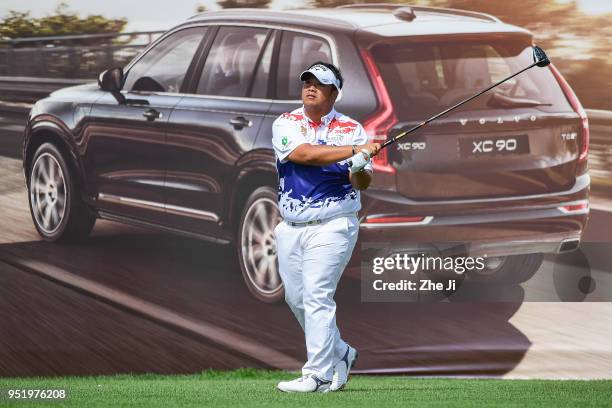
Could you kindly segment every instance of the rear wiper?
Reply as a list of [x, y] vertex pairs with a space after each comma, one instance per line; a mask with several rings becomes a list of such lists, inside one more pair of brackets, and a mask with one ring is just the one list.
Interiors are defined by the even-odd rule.
[[511, 97], [498, 92], [494, 92], [488, 100], [487, 105], [493, 107], [509, 108], [520, 107], [547, 106], [551, 106], [551, 103], [546, 103], [536, 100], [532, 99]]

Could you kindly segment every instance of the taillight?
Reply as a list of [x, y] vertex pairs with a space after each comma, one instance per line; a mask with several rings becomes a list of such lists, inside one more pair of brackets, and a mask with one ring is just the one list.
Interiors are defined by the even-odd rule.
[[579, 159], [579, 162], [583, 162], [587, 159], [589, 147], [589, 136], [590, 138], [588, 119], [585, 111], [579, 100], [565, 79], [553, 64], [549, 64], [550, 68], [557, 81], [560, 85], [568, 101], [574, 110], [579, 116], [581, 120], [581, 147]]
[[[366, 50], [362, 48], [361, 53], [363, 58], [369, 75], [372, 80], [379, 105], [375, 113], [363, 123], [364, 128], [371, 142], [384, 143], [387, 139], [389, 131], [398, 121], [393, 110], [391, 99], [384, 84], [382, 77], [371, 54]], [[372, 160], [374, 170], [389, 173], [395, 173], [395, 168], [390, 165], [387, 154], [386, 149], [382, 149]]]
[[560, 211], [566, 214], [583, 214], [589, 212], [589, 204], [588, 200], [580, 200], [575, 202], [557, 207]]

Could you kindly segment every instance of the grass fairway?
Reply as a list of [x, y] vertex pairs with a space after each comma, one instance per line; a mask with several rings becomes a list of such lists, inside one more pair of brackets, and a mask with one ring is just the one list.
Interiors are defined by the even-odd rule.
[[62, 402], [46, 402], [42, 406], [109, 407], [179, 407], [227, 406], [246, 407], [280, 407], [295, 406], [347, 408], [366, 407], [457, 407], [480, 406], [536, 407], [579, 407], [612, 406], [612, 381], [499, 380], [495, 379], [428, 379], [405, 377], [353, 376], [344, 391], [324, 394], [285, 394], [274, 389], [278, 380], [293, 379], [295, 375], [283, 372], [242, 369], [228, 372], [207, 371], [193, 375], [120, 375], [116, 376], [0, 379], [3, 395], [0, 405], [20, 407], [32, 406], [41, 407], [41, 401], [26, 402], [22, 400], [6, 405], [7, 388], [33, 389], [68, 388], [69, 399]]

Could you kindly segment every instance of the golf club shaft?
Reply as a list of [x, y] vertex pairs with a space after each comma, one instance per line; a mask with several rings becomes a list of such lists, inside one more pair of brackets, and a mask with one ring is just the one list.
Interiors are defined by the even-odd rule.
[[401, 138], [411, 133], [432, 121], [440, 117], [477, 97], [497, 86], [504, 82], [537, 65], [537, 62], [534, 63], [518, 72], [501, 80], [476, 94], [439, 113], [432, 117], [408, 130], [401, 133], [393, 138], [388, 140], [381, 145], [381, 150], [391, 144], [395, 142]]

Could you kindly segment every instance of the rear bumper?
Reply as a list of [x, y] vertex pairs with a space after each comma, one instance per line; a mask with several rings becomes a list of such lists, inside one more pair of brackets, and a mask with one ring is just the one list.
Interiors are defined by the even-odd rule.
[[[378, 191], [365, 191], [362, 200], [360, 239], [361, 244], [389, 245], [394, 246], [416, 244], [462, 243], [471, 255], [507, 255], [531, 253], [554, 253], [576, 249], [587, 221], [589, 213], [588, 204], [590, 177], [586, 174], [577, 178], [573, 188], [564, 192], [507, 198], [472, 200], [427, 202], [410, 200], [394, 192]], [[383, 217], [417, 217], [414, 222], [376, 222]], [[587, 204], [586, 208], [570, 211], [563, 206]]]

